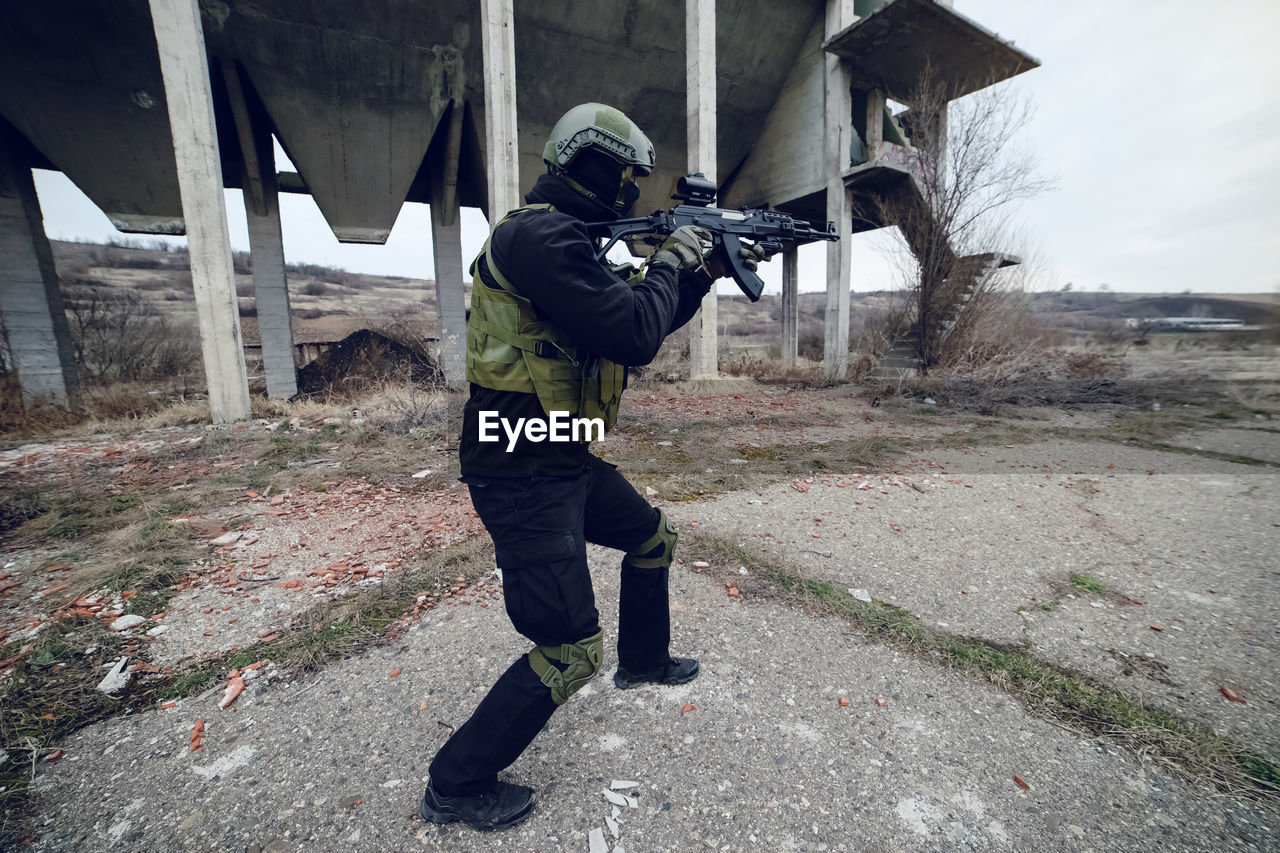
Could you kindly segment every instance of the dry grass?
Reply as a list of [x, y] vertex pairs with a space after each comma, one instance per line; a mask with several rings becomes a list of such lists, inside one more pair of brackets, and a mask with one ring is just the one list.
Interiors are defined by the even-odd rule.
[[[277, 640], [240, 649], [177, 674], [135, 677], [119, 696], [107, 696], [94, 689], [102, 676], [102, 664], [116, 658], [124, 641], [94, 620], [69, 621], [39, 634], [34, 647], [11, 676], [0, 683], [0, 700], [6, 711], [0, 718], [0, 745], [14, 757], [0, 767], [0, 843], [16, 842], [26, 830], [34, 764], [55, 744], [81, 728], [116, 714], [153, 708], [158, 701], [194, 696], [222, 679], [227, 671], [266, 658], [289, 674], [313, 670], [327, 662], [354, 655], [394, 634], [394, 624], [414, 609], [418, 596], [426, 591], [441, 594], [455, 583], [471, 583], [493, 571], [493, 547], [481, 537], [419, 557], [405, 572], [356, 597], [328, 602], [309, 609], [300, 621], [304, 627], [284, 634]], [[15, 650], [11, 645], [0, 651], [0, 658]], [[97, 647], [89, 654], [79, 650]]]

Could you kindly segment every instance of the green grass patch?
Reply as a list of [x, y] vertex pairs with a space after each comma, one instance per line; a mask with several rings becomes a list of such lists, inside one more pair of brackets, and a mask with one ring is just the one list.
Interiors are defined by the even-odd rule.
[[[1280, 768], [1259, 754], [1165, 710], [1149, 706], [1086, 675], [1040, 659], [1025, 648], [954, 634], [925, 624], [907, 610], [882, 601], [861, 602], [828, 582], [805, 577], [786, 568], [781, 561], [705, 533], [692, 533], [682, 547], [721, 567], [726, 579], [732, 578], [747, 599], [754, 593], [821, 614], [843, 619], [860, 632], [991, 684], [1009, 693], [1035, 714], [1060, 721], [1090, 735], [1107, 738], [1141, 755], [1150, 756], [1193, 777], [1207, 778], [1224, 791], [1240, 793], [1280, 805]], [[1085, 575], [1072, 575], [1091, 582], [1101, 590], [1103, 585]], [[737, 574], [738, 565], [749, 569], [747, 577]]]
[[1099, 594], [1106, 592], [1106, 587], [1102, 582], [1087, 574], [1079, 573], [1071, 573], [1069, 576], [1069, 582], [1074, 586], [1092, 593]]

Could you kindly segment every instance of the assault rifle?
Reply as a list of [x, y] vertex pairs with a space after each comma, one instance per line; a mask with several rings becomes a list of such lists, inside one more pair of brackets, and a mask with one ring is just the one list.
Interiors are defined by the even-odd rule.
[[776, 210], [752, 209], [729, 210], [711, 206], [716, 199], [717, 187], [700, 172], [679, 178], [672, 199], [681, 203], [667, 211], [656, 211], [649, 216], [587, 224], [589, 236], [606, 241], [597, 252], [597, 259], [603, 261], [607, 253], [619, 240], [636, 237], [655, 246], [680, 226], [691, 225], [707, 229], [712, 234], [713, 248], [707, 260], [718, 261], [752, 302], [759, 300], [764, 284], [757, 274], [746, 266], [740, 252], [743, 240], [761, 244], [772, 254], [784, 248], [822, 240], [837, 241], [839, 236], [833, 223], [827, 222], [825, 231], [811, 228], [810, 223]]

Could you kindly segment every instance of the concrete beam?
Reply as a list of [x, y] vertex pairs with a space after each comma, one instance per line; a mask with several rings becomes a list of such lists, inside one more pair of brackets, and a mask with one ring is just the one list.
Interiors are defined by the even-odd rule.
[[221, 69], [242, 158], [240, 183], [247, 211], [261, 217], [268, 216], [272, 207], [266, 196], [279, 190], [264, 188], [264, 180], [276, 185], [274, 165], [274, 149], [266, 118], [251, 107], [236, 62], [229, 59], [216, 63]]
[[780, 352], [784, 368], [794, 368], [798, 361], [798, 249], [793, 246], [782, 252], [782, 273], [781, 324], [782, 332]]
[[513, 0], [481, 0], [483, 71], [485, 102], [486, 164], [489, 208], [487, 212], [490, 223], [494, 223], [520, 204], [519, 167], [519, 153], [517, 131], [516, 81]]
[[[716, 0], [685, 0], [687, 102], [686, 129], [689, 172], [701, 172], [714, 183], [717, 174], [716, 119]], [[690, 347], [690, 378], [715, 378], [718, 374], [717, 326], [718, 318], [716, 285], [713, 285], [688, 327]]]
[[[851, 268], [850, 239], [852, 232], [850, 195], [844, 184], [843, 174], [849, 166], [849, 151], [853, 132], [849, 73], [844, 61], [835, 55], [827, 55], [825, 62], [824, 87], [825, 119], [824, 123], [827, 219], [835, 223], [840, 240], [827, 243], [827, 296], [824, 323], [824, 374], [830, 379], [843, 379], [847, 374], [848, 362]], [[826, 0], [825, 32], [828, 39], [848, 26], [853, 20], [852, 0]]]
[[218, 424], [249, 418], [250, 405], [236, 293], [210, 82], [197, 0], [149, 0], [168, 108], [185, 223], [212, 420]]
[[447, 210], [443, 204], [432, 204], [431, 209], [432, 241], [436, 283], [440, 342], [439, 362], [447, 382], [461, 384], [465, 381], [466, 315], [459, 209]]
[[0, 314], [7, 337], [12, 364], [20, 382], [24, 404], [50, 401], [64, 405], [75, 401], [80, 387], [68, 326], [49, 243], [44, 231], [41, 212], [30, 169], [16, 157], [15, 139], [0, 122]]
[[1039, 66], [1038, 60], [938, 0], [896, 0], [877, 5], [862, 19], [841, 32], [829, 33], [825, 49], [851, 62], [852, 82], [862, 89], [881, 88], [897, 101], [909, 103], [925, 69], [931, 69], [934, 80], [953, 100]]

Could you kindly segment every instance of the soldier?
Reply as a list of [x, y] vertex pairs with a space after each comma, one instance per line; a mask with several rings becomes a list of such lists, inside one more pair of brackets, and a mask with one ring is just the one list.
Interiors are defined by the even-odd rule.
[[[614, 425], [628, 367], [650, 363], [666, 337], [689, 321], [719, 274], [704, 265], [711, 234], [689, 226], [677, 230], [649, 258], [643, 270], [625, 278], [598, 262], [584, 223], [626, 217], [639, 195], [636, 180], [652, 173], [655, 150], [646, 135], [618, 109], [591, 102], [570, 109], [554, 127], [544, 150], [545, 169], [519, 208], [500, 220], [471, 268], [474, 285], [468, 325], [466, 368], [471, 394], [465, 408], [459, 461], [476, 511], [494, 541], [497, 565], [503, 572], [506, 609], [516, 629], [536, 644], [501, 675], [466, 723], [455, 732], [435, 756], [420, 807], [422, 818], [439, 824], [460, 821], [478, 830], [503, 829], [521, 822], [533, 808], [533, 789], [496, 778], [522, 753], [560, 705], [600, 672], [604, 659], [603, 638], [586, 557], [587, 541], [622, 551], [616, 686], [623, 689], [647, 683], [682, 685], [699, 675], [698, 661], [669, 654], [668, 572], [677, 540], [676, 526], [663, 512], [649, 505], [614, 467], [591, 454], [585, 441], [543, 441], [548, 432], [527, 428], [509, 441], [482, 440], [482, 428], [497, 417], [510, 424], [545, 422], [553, 411]], [[764, 252], [742, 250], [752, 267]]]

